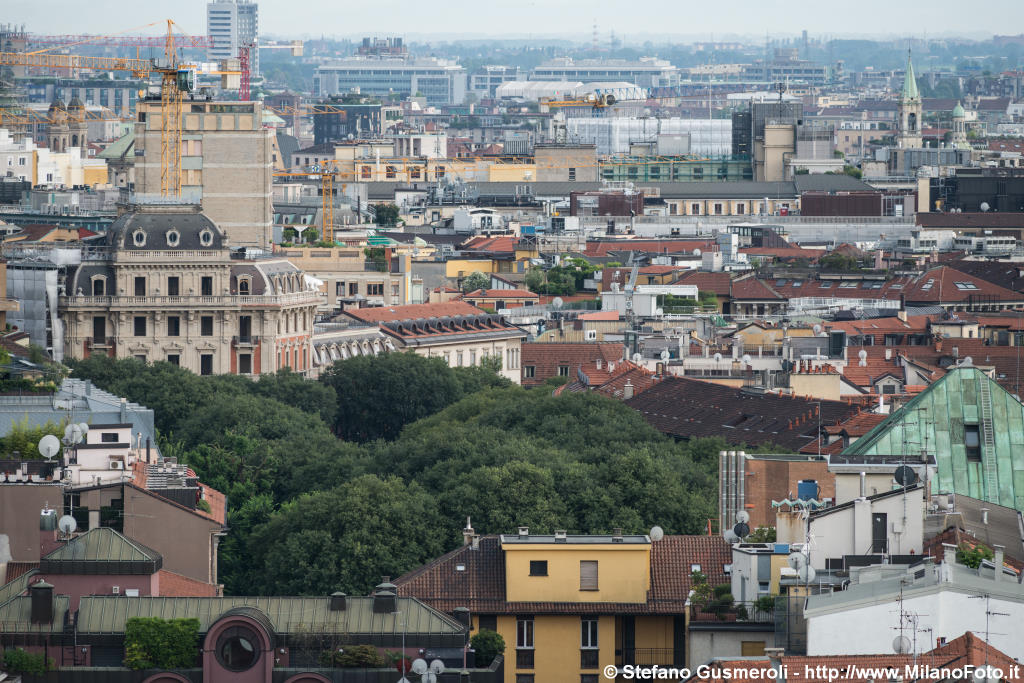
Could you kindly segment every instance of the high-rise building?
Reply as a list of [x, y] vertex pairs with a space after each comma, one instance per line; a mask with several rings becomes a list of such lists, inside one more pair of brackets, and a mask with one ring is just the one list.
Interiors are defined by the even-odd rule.
[[[239, 46], [257, 45], [259, 27], [258, 18], [258, 4], [250, 0], [216, 0], [207, 4], [207, 34], [212, 38], [213, 46], [210, 50], [211, 57], [218, 61], [239, 57]], [[250, 56], [250, 72], [253, 77], [259, 74], [259, 58], [258, 49], [252, 49]]]

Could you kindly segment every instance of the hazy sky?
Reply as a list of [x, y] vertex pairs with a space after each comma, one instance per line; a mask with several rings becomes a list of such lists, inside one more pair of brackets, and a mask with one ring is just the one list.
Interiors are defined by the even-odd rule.
[[[689, 0], [647, 0], [641, 3], [604, 0], [327, 0], [260, 0], [261, 34], [299, 37], [380, 35], [397, 34], [411, 39], [486, 36], [517, 36], [574, 35], [588, 39], [595, 21], [602, 41], [612, 30], [626, 41], [671, 38], [726, 39], [731, 35], [763, 36], [767, 33], [793, 35], [806, 28], [813, 35], [850, 35], [915, 36], [1016, 34], [1024, 31], [1024, 0], [858, 0], [853, 2], [834, 0], [731, 0], [719, 3]], [[205, 0], [158, 2], [147, 0], [1, 0], [0, 22], [24, 23], [34, 33], [118, 33], [170, 17], [191, 34], [205, 34]], [[155, 33], [158, 29], [148, 28], [129, 33]]]

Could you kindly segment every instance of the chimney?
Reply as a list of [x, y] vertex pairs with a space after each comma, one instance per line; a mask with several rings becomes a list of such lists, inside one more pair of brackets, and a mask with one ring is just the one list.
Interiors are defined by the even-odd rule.
[[941, 352], [942, 350], [942, 340], [940, 339], [936, 339], [935, 342], [935, 351], [937, 352]]
[[390, 582], [390, 577], [384, 575], [382, 583], [377, 586], [373, 595], [373, 602], [372, 609], [373, 613], [393, 613], [397, 611], [397, 607], [396, 586]]
[[907, 313], [905, 309], [901, 309], [897, 311], [897, 318], [903, 322], [907, 322]]
[[885, 359], [887, 360], [891, 360], [892, 358], [892, 349], [890, 348], [886, 348], [885, 351]]
[[624, 400], [631, 400], [634, 396], [634, 387], [629, 379], [624, 386], [623, 391], [623, 396]]
[[623, 532], [622, 528], [613, 528], [612, 541], [614, 543], [620, 543], [624, 541], [623, 536]]
[[529, 538], [529, 530], [528, 526], [518, 526], [518, 536], [521, 538]]
[[596, 369], [600, 370], [602, 367], [602, 359], [598, 358], [597, 360], [596, 358]]
[[329, 611], [344, 611], [346, 608], [346, 594], [342, 592], [333, 592], [329, 599]]
[[120, 403], [120, 418], [122, 423], [127, 422], [127, 399], [122, 397]]
[[562, 543], [567, 542], [567, 530], [556, 530], [554, 533], [554, 538], [556, 542]]
[[1004, 563], [1005, 547], [1001, 545], [993, 545], [994, 555], [994, 581], [1003, 581], [1003, 567]]
[[480, 544], [480, 538], [479, 534], [473, 533], [471, 540], [471, 550], [479, 550]]
[[947, 543], [943, 543], [943, 563], [950, 566], [956, 563], [956, 546]]
[[952, 349], [952, 354], [954, 358], [959, 358], [959, 350], [958, 346], [953, 346]]
[[53, 622], [53, 585], [41, 580], [31, 585], [30, 590], [31, 601], [30, 605], [31, 623], [36, 624], [45, 624]]
[[866, 497], [866, 473], [862, 471], [859, 476], [860, 488], [860, 497], [862, 498]]
[[982, 524], [984, 525], [988, 525], [988, 517], [989, 509], [987, 508], [983, 508], [981, 509], [982, 519]]
[[458, 607], [453, 610], [453, 615], [458, 622], [468, 630], [471, 628], [471, 614], [469, 609], [465, 607]]
[[471, 525], [470, 517], [467, 517], [467, 522], [466, 526], [463, 530], [464, 545], [469, 545], [471, 542], [474, 534], [474, 530]]

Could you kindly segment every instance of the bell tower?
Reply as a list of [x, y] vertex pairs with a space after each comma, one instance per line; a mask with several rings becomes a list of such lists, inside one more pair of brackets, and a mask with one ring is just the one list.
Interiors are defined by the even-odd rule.
[[904, 149], [913, 148], [919, 148], [923, 146], [923, 140], [921, 132], [922, 118], [922, 103], [909, 53], [908, 51], [905, 79], [899, 101], [897, 114], [898, 124], [897, 147]]

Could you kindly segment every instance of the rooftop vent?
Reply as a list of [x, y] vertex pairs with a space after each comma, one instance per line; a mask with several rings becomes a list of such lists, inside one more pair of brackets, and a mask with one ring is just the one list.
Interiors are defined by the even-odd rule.
[[346, 608], [346, 594], [342, 592], [335, 592], [331, 594], [329, 601], [329, 607], [330, 611], [344, 611]]
[[623, 532], [622, 528], [613, 528], [612, 540], [613, 542], [620, 543], [624, 541], [623, 536]]
[[526, 526], [519, 526], [518, 529], [518, 537], [524, 538], [529, 536], [529, 528]]
[[554, 533], [554, 537], [556, 542], [566, 542], [567, 538], [567, 530], [556, 530]]

